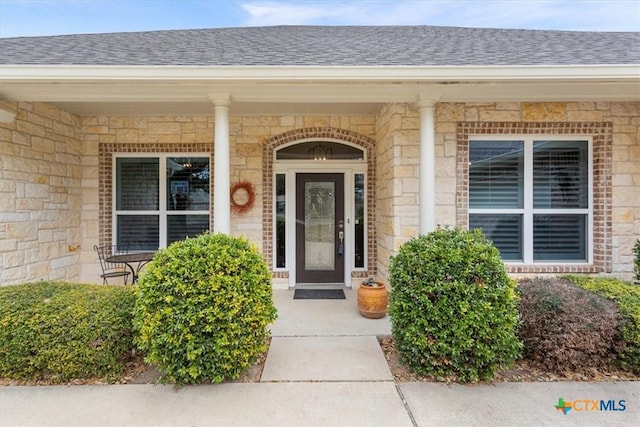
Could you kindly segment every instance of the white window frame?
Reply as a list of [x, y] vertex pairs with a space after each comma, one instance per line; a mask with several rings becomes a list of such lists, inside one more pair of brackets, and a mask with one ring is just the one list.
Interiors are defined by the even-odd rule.
[[[588, 135], [556, 135], [534, 134], [484, 135], [469, 135], [469, 150], [474, 141], [522, 141], [524, 145], [524, 208], [502, 208], [496, 209], [480, 208], [471, 208], [468, 204], [468, 223], [472, 214], [522, 214], [523, 222], [522, 251], [523, 260], [504, 260], [505, 264], [512, 265], [568, 265], [593, 265], [593, 138]], [[588, 208], [558, 209], [549, 209], [533, 208], [533, 141], [586, 141], [588, 145]], [[587, 223], [586, 250], [587, 260], [533, 261], [533, 218], [535, 214], [579, 214], [587, 216]]]
[[[171, 215], [208, 215], [210, 223], [211, 214], [210, 210], [185, 210], [175, 211], [167, 209], [167, 158], [174, 157], [204, 157], [209, 159], [209, 165], [210, 171], [212, 166], [211, 153], [202, 152], [146, 153], [125, 152], [127, 153], [113, 153], [112, 172], [112, 244], [116, 246], [118, 235], [118, 222], [117, 220], [119, 215], [159, 215], [159, 248], [167, 248], [167, 217]], [[143, 211], [119, 210], [116, 209], [117, 196], [117, 158], [155, 158], [159, 159], [159, 209]], [[211, 176], [210, 179], [210, 189], [209, 194], [211, 194]]]

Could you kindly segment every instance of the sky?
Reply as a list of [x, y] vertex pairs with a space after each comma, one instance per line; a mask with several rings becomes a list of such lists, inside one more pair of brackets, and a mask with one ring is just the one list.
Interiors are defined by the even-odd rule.
[[48, 35], [229, 27], [287, 25], [423, 25], [585, 31], [640, 31], [640, 0], [541, 0], [535, 1], [513, 0], [508, 1], [474, 0], [397, 0], [393, 1], [361, 0], [342, 1], [334, 0], [284, 1], [239, 0], [235, 1], [209, 0], [58, 0], [0, 0], [0, 37], [14, 37]]

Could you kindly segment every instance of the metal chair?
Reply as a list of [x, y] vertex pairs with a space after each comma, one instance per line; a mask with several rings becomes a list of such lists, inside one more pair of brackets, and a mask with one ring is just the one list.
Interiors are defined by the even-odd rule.
[[120, 263], [108, 262], [106, 259], [113, 255], [128, 254], [128, 248], [120, 248], [115, 245], [100, 246], [94, 245], [94, 249], [98, 256], [103, 273], [99, 276], [103, 278], [103, 285], [108, 284], [108, 279], [120, 277], [124, 277], [124, 285], [127, 285], [128, 278], [131, 273], [127, 268], [126, 264]]

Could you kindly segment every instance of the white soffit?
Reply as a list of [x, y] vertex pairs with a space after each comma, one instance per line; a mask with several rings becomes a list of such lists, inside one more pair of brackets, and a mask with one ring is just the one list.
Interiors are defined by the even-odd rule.
[[608, 66], [444, 67], [172, 67], [38, 66], [4, 65], [0, 68], [0, 100], [51, 102], [79, 115], [123, 114], [213, 114], [213, 104], [209, 95], [213, 93], [231, 94], [231, 114], [373, 114], [382, 104], [392, 102], [414, 102], [419, 98], [436, 102], [579, 101], [599, 100], [618, 101], [640, 101], [640, 66], [632, 65]]
[[232, 82], [253, 81], [295, 81], [299, 80], [330, 81], [463, 81], [506, 80], [532, 81], [549, 80], [587, 80], [592, 79], [637, 80], [640, 76], [640, 66], [636, 65], [548, 66], [465, 66], [446, 67], [440, 66], [380, 66], [376, 67], [300, 66], [222, 66], [214, 67], [192, 66], [90, 66], [56, 65], [45, 66], [35, 65], [3, 65], [0, 69], [0, 79], [4, 81], [107, 81], [111, 80], [224, 81]]

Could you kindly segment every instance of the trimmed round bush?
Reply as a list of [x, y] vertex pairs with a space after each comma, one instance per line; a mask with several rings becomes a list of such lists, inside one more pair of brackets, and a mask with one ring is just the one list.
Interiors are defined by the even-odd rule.
[[102, 286], [53, 282], [37, 283], [0, 287], [0, 377], [58, 383], [76, 379], [100, 378], [105, 381], [117, 381], [124, 371], [127, 356], [134, 347], [133, 338], [132, 315], [135, 299], [133, 288], [118, 286]]
[[511, 366], [518, 356], [522, 346], [517, 337], [518, 317], [518, 299], [515, 282], [508, 277], [498, 251], [484, 236], [480, 230], [466, 231], [456, 228], [439, 228], [434, 232], [414, 238], [402, 245], [397, 255], [392, 257], [390, 265], [390, 280], [391, 288], [389, 312], [392, 324], [392, 333], [403, 361], [412, 369], [421, 374], [433, 376], [441, 380], [465, 382], [492, 378], [499, 368]]
[[624, 347], [618, 329], [621, 320], [615, 303], [591, 292], [585, 291], [567, 280], [536, 278], [521, 281], [517, 289], [521, 295], [520, 310], [522, 325], [518, 334], [524, 345], [524, 358], [542, 367], [546, 370], [558, 373], [587, 371], [592, 368], [608, 368]]
[[207, 382], [220, 382], [238, 377], [257, 360], [258, 356], [266, 351], [269, 334], [268, 325], [276, 319], [276, 309], [272, 300], [271, 275], [265, 261], [255, 246], [242, 238], [208, 233], [176, 242], [157, 254], [147, 268], [139, 283], [134, 325], [137, 332], [136, 341], [140, 349], [146, 353], [145, 360], [154, 365], [165, 374], [163, 378], [178, 385]]

